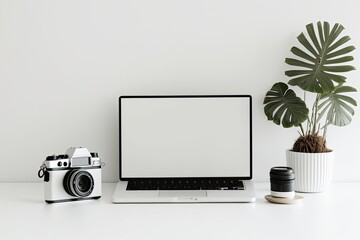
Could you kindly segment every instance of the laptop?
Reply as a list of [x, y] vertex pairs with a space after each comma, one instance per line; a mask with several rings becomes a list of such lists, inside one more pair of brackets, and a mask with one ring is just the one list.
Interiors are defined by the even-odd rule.
[[255, 193], [252, 181], [252, 101], [251, 95], [175, 95], [173, 96], [120, 96], [119, 101], [119, 127], [120, 131], [119, 178], [113, 197], [113, 203], [218, 203], [255, 202]]

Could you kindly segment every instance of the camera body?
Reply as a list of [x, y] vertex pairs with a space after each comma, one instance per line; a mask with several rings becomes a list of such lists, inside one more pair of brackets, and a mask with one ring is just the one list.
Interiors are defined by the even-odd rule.
[[101, 169], [102, 163], [97, 153], [91, 153], [85, 148], [68, 148], [65, 154], [48, 156], [44, 162], [39, 172], [43, 171], [45, 190], [45, 201], [48, 203], [52, 203], [92, 199], [97, 199], [101, 197]]

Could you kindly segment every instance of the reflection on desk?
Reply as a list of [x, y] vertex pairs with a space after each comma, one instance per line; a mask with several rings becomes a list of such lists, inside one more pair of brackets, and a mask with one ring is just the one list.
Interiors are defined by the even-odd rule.
[[112, 204], [111, 200], [116, 183], [103, 183], [103, 195], [101, 199], [57, 204], [45, 204], [43, 197], [43, 183], [0, 183], [0, 239], [54, 239], [170, 239], [283, 239], [359, 239], [360, 233], [359, 223], [360, 211], [360, 183], [335, 183], [326, 193], [312, 194], [299, 194], [304, 196], [303, 203], [294, 205], [269, 204], [263, 197], [269, 193], [269, 183], [256, 183], [257, 199], [256, 203], [225, 204]]

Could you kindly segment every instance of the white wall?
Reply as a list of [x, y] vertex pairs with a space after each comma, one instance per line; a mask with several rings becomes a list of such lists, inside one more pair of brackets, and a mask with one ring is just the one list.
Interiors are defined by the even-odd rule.
[[[0, 0], [0, 148], [1, 157], [0, 182], [41, 181], [37, 176], [37, 171], [41, 163], [47, 155], [64, 152], [68, 146], [83, 146], [98, 152], [107, 165], [103, 170], [104, 181], [117, 181], [118, 172], [118, 96], [133, 94], [251, 94], [254, 98], [254, 180], [268, 180], [268, 172], [272, 166], [285, 164], [285, 149], [289, 148], [297, 136], [297, 129], [284, 129], [267, 121], [263, 111], [262, 101], [265, 93], [277, 81], [286, 81], [284, 58], [291, 56], [289, 49], [297, 43], [296, 36], [304, 30], [307, 23], [323, 20], [342, 23], [346, 28], [344, 32], [352, 37], [351, 44], [360, 47], [360, 17], [357, 1], [314, 0], [273, 0], [269, 1], [251, 0], [246, 1], [236, 0], [184, 0], [180, 1], [158, 0], [101, 1], [97, 0]], [[345, 128], [329, 128], [328, 142], [330, 147], [336, 150], [335, 181], [360, 181], [360, 161], [358, 152], [360, 131], [359, 108], [352, 124]], [[349, 83], [360, 90], [360, 71], [348, 73]], [[356, 59], [352, 64], [359, 67], [359, 50], [352, 54]], [[360, 101], [357, 93], [355, 98]]]

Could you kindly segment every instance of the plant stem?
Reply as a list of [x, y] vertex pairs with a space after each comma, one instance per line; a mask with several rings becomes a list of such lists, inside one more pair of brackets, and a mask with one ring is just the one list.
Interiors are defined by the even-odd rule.
[[328, 121], [326, 121], [324, 127], [323, 135], [323, 139], [326, 139], [326, 135], [327, 131]]
[[302, 136], [305, 136], [304, 130], [302, 126], [302, 124], [299, 125], [301, 130]]
[[313, 117], [312, 124], [313, 124], [312, 135], [315, 135], [317, 131], [316, 132], [317, 123], [318, 107], [318, 103], [320, 98], [320, 94], [317, 94], [316, 97], [316, 99], [313, 106], [313, 110], [312, 117]]
[[313, 130], [314, 120], [315, 106], [315, 102], [317, 101], [315, 101], [312, 107], [311, 114], [311, 118], [309, 122], [309, 135], [311, 134]]
[[[304, 134], [304, 130], [301, 124], [300, 125], [301, 130], [303, 135], [304, 136], [309, 134], [309, 128], [310, 120], [308, 116], [306, 127], [306, 129], [305, 133], [307, 134]], [[304, 91], [304, 101], [306, 105], [306, 91]]]

